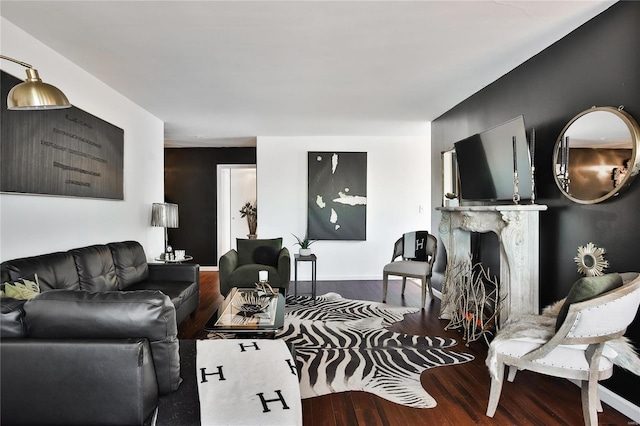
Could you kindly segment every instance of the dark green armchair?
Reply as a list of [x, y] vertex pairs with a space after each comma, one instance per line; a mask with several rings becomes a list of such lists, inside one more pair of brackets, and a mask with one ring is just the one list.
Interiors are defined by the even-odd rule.
[[291, 265], [290, 254], [287, 248], [282, 246], [282, 238], [273, 239], [236, 239], [237, 250], [230, 250], [221, 257], [219, 263], [219, 271], [220, 291], [225, 297], [233, 287], [253, 288], [259, 280], [259, 270], [266, 270], [269, 274], [269, 284], [274, 288], [279, 288], [286, 294], [289, 289]]

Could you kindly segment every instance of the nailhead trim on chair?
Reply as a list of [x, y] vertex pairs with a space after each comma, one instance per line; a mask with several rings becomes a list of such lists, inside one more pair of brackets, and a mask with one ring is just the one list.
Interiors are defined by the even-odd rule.
[[567, 334], [567, 337], [595, 337], [611, 333], [603, 333], [583, 334], [576, 336], [572, 335], [575, 329], [577, 324], [579, 323], [579, 319], [583, 312], [597, 311], [598, 310], [603, 309], [608, 305], [613, 303], [617, 303], [633, 295], [633, 292], [628, 294], [620, 297], [619, 298], [603, 304], [589, 308], [584, 309], [577, 313], [576, 320]]

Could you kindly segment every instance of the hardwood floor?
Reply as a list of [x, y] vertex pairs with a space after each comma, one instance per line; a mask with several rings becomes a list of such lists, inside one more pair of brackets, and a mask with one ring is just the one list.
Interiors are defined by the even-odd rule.
[[[438, 404], [434, 409], [418, 409], [405, 407], [364, 392], [346, 392], [303, 400], [303, 420], [305, 426], [356, 425], [517, 425], [582, 425], [583, 421], [579, 388], [570, 382], [529, 372], [519, 372], [514, 383], [505, 382], [497, 411], [493, 419], [485, 416], [489, 392], [490, 378], [484, 362], [487, 354], [486, 344], [480, 341], [474, 342], [467, 349], [458, 332], [443, 330], [447, 322], [438, 319], [440, 300], [428, 298], [426, 309], [418, 313], [407, 315], [404, 320], [391, 326], [393, 331], [414, 334], [457, 338], [458, 343], [454, 350], [473, 354], [476, 360], [461, 365], [440, 367], [423, 372], [421, 378], [422, 385]], [[201, 293], [200, 306], [194, 318], [189, 318], [180, 325], [179, 339], [197, 339], [207, 337], [202, 327], [223, 299], [219, 293], [218, 272], [201, 272]], [[328, 282], [318, 282], [318, 294], [336, 292], [347, 298], [364, 300], [381, 301], [382, 281], [352, 281]], [[418, 285], [408, 284], [405, 298], [400, 295], [400, 283], [391, 281], [386, 303], [402, 306], [420, 307], [420, 290]], [[632, 425], [632, 421], [603, 403], [604, 411], [598, 415], [599, 425]], [[310, 290], [310, 283], [300, 282], [298, 292]]]

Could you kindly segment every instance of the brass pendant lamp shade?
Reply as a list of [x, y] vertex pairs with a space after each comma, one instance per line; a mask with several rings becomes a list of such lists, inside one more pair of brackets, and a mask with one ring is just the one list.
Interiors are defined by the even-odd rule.
[[31, 65], [0, 54], [0, 59], [5, 59], [26, 67], [27, 79], [23, 82], [13, 87], [10, 91], [7, 98], [7, 105], [9, 110], [41, 110], [69, 108], [71, 105], [64, 93], [54, 86], [43, 82], [40, 78], [37, 71]]

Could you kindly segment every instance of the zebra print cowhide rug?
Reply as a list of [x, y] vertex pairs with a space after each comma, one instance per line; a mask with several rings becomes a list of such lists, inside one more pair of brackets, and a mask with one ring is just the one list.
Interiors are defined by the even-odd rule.
[[428, 368], [463, 363], [473, 360], [473, 355], [455, 352], [445, 349], [457, 345], [454, 339], [403, 334], [389, 331], [385, 327], [402, 320], [405, 314], [419, 312], [417, 308], [396, 307], [381, 303], [346, 299], [335, 293], [329, 293], [314, 299], [307, 297], [287, 297], [285, 328], [276, 336], [294, 344], [300, 375], [300, 391], [303, 399], [333, 393], [348, 391], [365, 391], [402, 405], [418, 408], [433, 408], [437, 403], [423, 388], [420, 382], [420, 373]]

